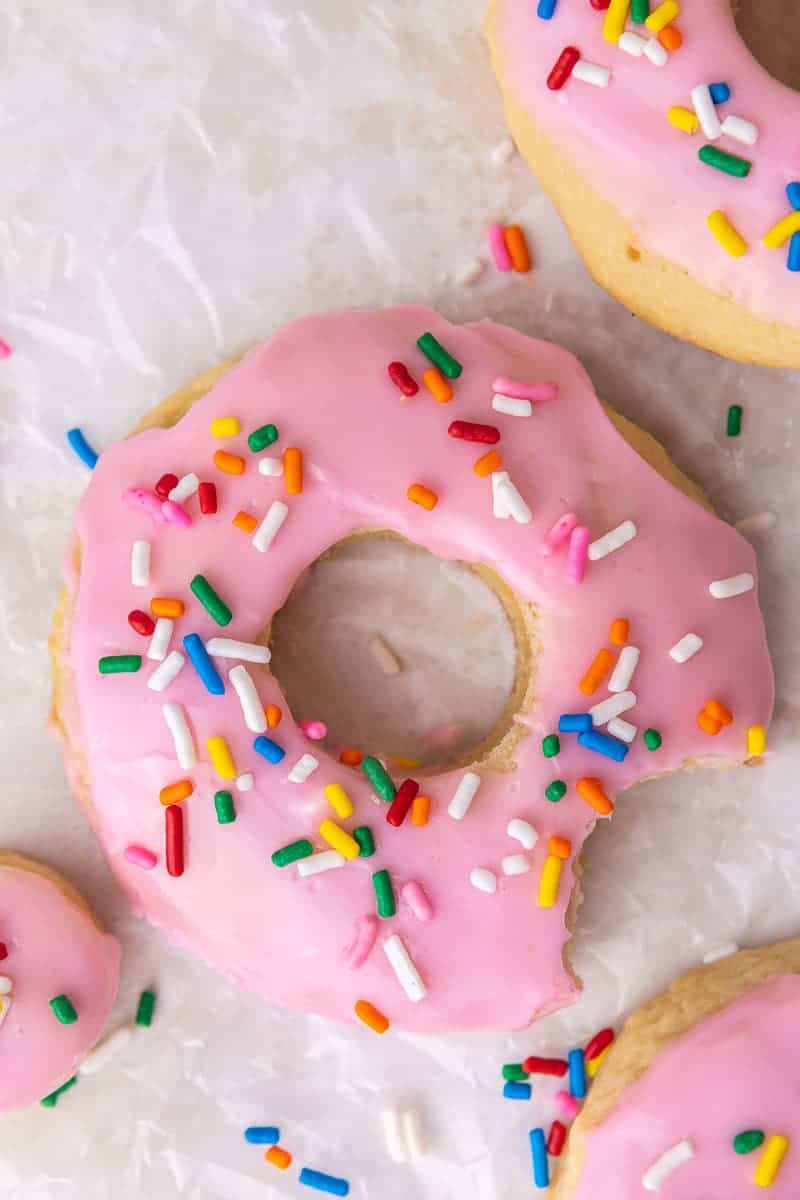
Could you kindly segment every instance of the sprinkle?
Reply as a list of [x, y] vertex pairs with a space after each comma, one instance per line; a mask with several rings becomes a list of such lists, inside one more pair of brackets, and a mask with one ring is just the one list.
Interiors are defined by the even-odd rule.
[[98, 661], [98, 669], [100, 673], [105, 675], [123, 673], [137, 673], [141, 667], [142, 659], [140, 655], [132, 654], [112, 655], [101, 657]]
[[254, 663], [266, 664], [270, 662], [271, 653], [268, 647], [255, 643], [250, 643], [219, 637], [213, 637], [206, 644], [206, 649], [210, 655], [229, 659], [237, 659]]
[[485, 868], [473, 868], [470, 873], [469, 879], [473, 887], [480, 891], [490, 894], [494, 894], [497, 889], [497, 877], [492, 871]]
[[306, 839], [300, 839], [292, 843], [286, 845], [273, 853], [271, 857], [272, 863], [277, 867], [282, 868], [302, 859], [310, 857], [313, 853], [313, 847], [310, 841]]
[[611, 736], [594, 730], [579, 734], [578, 743], [593, 751], [618, 762], [622, 762], [627, 755], [629, 749], [628, 745]]
[[408, 999], [415, 1003], [421, 1001], [427, 993], [426, 987], [401, 938], [397, 933], [383, 942], [383, 949]]
[[224, 780], [234, 780], [237, 775], [237, 770], [229, 747], [225, 738], [218, 735], [207, 739], [206, 745], [212, 765], [218, 777]]
[[268, 456], [264, 456], [259, 460], [258, 467], [259, 473], [266, 477], [276, 478], [283, 475], [284, 469], [282, 460]]
[[528, 400], [507, 396], [503, 394], [495, 393], [492, 402], [492, 408], [496, 411], [508, 415], [519, 417], [529, 417], [532, 413], [532, 403]]
[[333, 821], [325, 818], [320, 825], [319, 830], [320, 836], [345, 859], [352, 860], [360, 856], [360, 847], [358, 841]]
[[597, 1032], [590, 1040], [587, 1044], [584, 1050], [584, 1058], [588, 1061], [592, 1061], [601, 1055], [611, 1045], [614, 1040], [614, 1030], [608, 1027]]
[[555, 779], [545, 789], [545, 796], [547, 800], [554, 803], [560, 801], [567, 792], [567, 785], [562, 779]]
[[433, 916], [433, 908], [429, 898], [421, 884], [416, 879], [406, 883], [401, 890], [401, 897], [416, 918], [423, 922], [429, 921]]
[[547, 758], [557, 756], [560, 752], [560, 740], [556, 734], [550, 734], [543, 738], [541, 743], [543, 756]]
[[493, 514], [497, 519], [505, 519], [510, 518], [511, 514], [508, 508], [506, 498], [501, 488], [501, 484], [506, 481], [511, 480], [508, 471], [496, 471], [491, 474]]
[[179, 481], [177, 476], [173, 473], [165, 473], [160, 478], [156, 484], [154, 489], [157, 496], [164, 500], [169, 499], [169, 494]]
[[753, 146], [757, 143], [759, 136], [759, 129], [754, 123], [734, 115], [729, 115], [723, 121], [721, 127], [722, 133], [749, 146]]
[[655, 729], [649, 728], [644, 731], [643, 738], [645, 744], [648, 750], [655, 751], [661, 747], [662, 743], [662, 735]]
[[378, 918], [373, 914], [366, 914], [358, 918], [355, 925], [355, 933], [352, 941], [345, 951], [344, 956], [347, 966], [352, 970], [360, 969], [368, 958], [375, 944], [380, 923]]
[[531, 1099], [532, 1089], [530, 1083], [519, 1081], [508, 1081], [504, 1084], [503, 1091], [503, 1097], [507, 1099], [527, 1101]]
[[522, 1065], [525, 1072], [529, 1074], [536, 1074], [551, 1077], [563, 1077], [567, 1073], [568, 1063], [562, 1059], [530, 1056], [524, 1060]]
[[748, 728], [747, 733], [747, 752], [751, 755], [762, 755], [766, 750], [767, 741], [765, 727], [761, 725], [753, 725]]
[[700, 148], [698, 155], [701, 162], [731, 176], [744, 179], [750, 172], [752, 165], [750, 161], [735, 155], [730, 154], [712, 145], [707, 145]]
[[553, 1098], [556, 1104], [563, 1115], [571, 1119], [577, 1115], [581, 1107], [580, 1102], [567, 1091], [560, 1090], [555, 1093]]
[[386, 815], [387, 822], [395, 827], [400, 827], [403, 823], [411, 808], [413, 801], [419, 791], [419, 784], [412, 779], [405, 779], [397, 790], [394, 798]]
[[285, 1149], [274, 1144], [264, 1155], [265, 1160], [272, 1165], [281, 1170], [286, 1170], [292, 1163], [292, 1155]]
[[786, 185], [786, 193], [787, 199], [791, 207], [795, 210], [800, 210], [800, 182], [796, 181], [792, 181]]
[[551, 835], [548, 840], [548, 853], [566, 861], [570, 856], [572, 852], [572, 844], [570, 840], [564, 837], [556, 835]]
[[452, 797], [448, 807], [448, 815], [454, 819], [461, 820], [467, 815], [481, 782], [481, 778], [476, 772], [466, 772], [461, 778]]
[[748, 244], [721, 210], [715, 210], [708, 215], [707, 222], [708, 227], [717, 241], [729, 255], [736, 258], [741, 257], [747, 252]]
[[790, 241], [790, 246], [787, 261], [787, 269], [792, 272], [800, 272], [800, 233], [794, 233]]
[[245, 459], [238, 455], [236, 455], [224, 450], [217, 450], [213, 456], [213, 461], [217, 468], [227, 474], [236, 475], [240, 475], [244, 473], [246, 464]]
[[423, 381], [428, 390], [439, 403], [447, 403], [453, 398], [453, 388], [438, 368], [433, 367], [423, 371]]
[[755, 587], [755, 581], [753, 575], [749, 573], [741, 573], [741, 574], [723, 579], [713, 581], [709, 586], [710, 593], [716, 599], [728, 599], [749, 592]]
[[156, 622], [152, 638], [147, 651], [147, 658], [154, 661], [161, 661], [165, 658], [174, 627], [174, 622], [167, 618], [159, 618]]
[[670, 649], [669, 655], [676, 663], [683, 664], [693, 657], [703, 647], [703, 639], [693, 633], [687, 633]]
[[236, 777], [235, 784], [237, 790], [244, 793], [252, 790], [255, 782], [254, 777], [252, 773], [244, 773]]
[[620, 38], [618, 42], [618, 47], [626, 53], [634, 57], [642, 57], [646, 48], [647, 40], [636, 33], [631, 31], [626, 31]]
[[209, 693], [215, 695], [222, 695], [225, 691], [224, 683], [208, 654], [206, 648], [198, 634], [194, 633], [185, 636], [182, 641], [187, 654], [195, 670]]
[[731, 93], [730, 89], [727, 83], [723, 82], [717, 82], [709, 85], [709, 92], [715, 105], [718, 105], [726, 102], [730, 99]]
[[261, 735], [254, 740], [253, 744], [255, 751], [269, 762], [274, 765], [280, 762], [285, 756], [285, 750], [271, 739]]
[[659, 1189], [667, 1177], [675, 1170], [694, 1156], [694, 1147], [688, 1139], [684, 1139], [673, 1146], [662, 1154], [645, 1173], [642, 1178], [642, 1186], [649, 1191], [655, 1191]]
[[528, 524], [532, 519], [532, 512], [509, 477], [507, 472], [499, 472], [498, 475], [503, 477], [498, 479], [497, 488], [498, 499], [505, 513], [509, 514], [518, 524]]
[[146, 511], [156, 523], [163, 524], [165, 520], [163, 510], [163, 501], [153, 493], [141, 488], [128, 488], [123, 494], [123, 502], [129, 507]]
[[236, 527], [248, 533], [252, 533], [258, 524], [258, 519], [246, 511], [240, 510], [233, 519], [231, 523]]
[[520, 818], [515, 818], [508, 822], [506, 831], [508, 836], [519, 842], [527, 850], [533, 850], [538, 840], [538, 834], [534, 827], [528, 822]]
[[574, 513], [567, 513], [558, 519], [543, 540], [541, 550], [542, 554], [545, 558], [559, 548], [563, 543], [569, 539], [577, 524], [577, 519]]
[[599, 560], [616, 551], [636, 536], [637, 528], [633, 521], [625, 520], [619, 525], [589, 545], [588, 550], [588, 556], [591, 561]]
[[623, 691], [611, 695], [606, 699], [595, 705], [589, 710], [594, 726], [598, 727], [606, 724], [611, 720], [633, 707], [637, 701], [637, 695], [631, 691]]
[[624, 32], [630, 5], [630, 0], [611, 0], [604, 19], [603, 34], [606, 41], [615, 44], [619, 42], [620, 38]]
[[[596, 655], [580, 683], [579, 688], [584, 695], [592, 696], [614, 664], [614, 659], [612, 653], [604, 647]], [[563, 726], [560, 719], [559, 730], [572, 731]]]
[[152, 870], [157, 864], [158, 860], [157, 855], [148, 849], [139, 845], [129, 844], [124, 851], [124, 857], [133, 865], [145, 870]]
[[663, 0], [651, 14], [647, 18], [645, 22], [646, 27], [652, 32], [657, 34], [674, 20], [680, 13], [680, 4], [675, 0]]
[[389, 918], [396, 915], [396, 904], [392, 882], [388, 870], [383, 869], [373, 873], [372, 880], [375, 893], [378, 915], [382, 918]]
[[246, 726], [251, 732], [262, 733], [268, 727], [265, 712], [260, 700], [254, 681], [244, 665], [238, 665], [229, 671], [228, 677], [233, 686], [239, 700]]
[[177, 598], [161, 597], [155, 597], [151, 599], [150, 607], [153, 614], [158, 617], [167, 617], [173, 619], [179, 618], [185, 611], [185, 606], [182, 600]]
[[239, 434], [240, 430], [240, 425], [239, 420], [235, 417], [220, 417], [212, 420], [210, 428], [212, 437], [219, 438], [233, 437]]
[[800, 212], [794, 211], [775, 224], [764, 237], [763, 244], [770, 249], [777, 249], [782, 247], [796, 232], [800, 231]]
[[528, 273], [531, 269], [531, 259], [524, 232], [519, 225], [511, 225], [504, 228], [504, 239], [511, 261], [513, 269], [516, 273]]
[[329, 784], [324, 787], [323, 791], [326, 798], [340, 819], [347, 819], [353, 814], [353, 805], [351, 799], [342, 787], [338, 784]]
[[557, 6], [557, 0], [538, 0], [537, 11], [537, 15], [540, 19], [547, 20], [552, 19]]
[[178, 877], [183, 875], [185, 867], [184, 854], [184, 826], [183, 811], [181, 807], [176, 805], [169, 805], [165, 810], [166, 865], [168, 874], [173, 877]]
[[136, 540], [132, 543], [131, 556], [131, 584], [135, 587], [148, 587], [150, 579], [151, 543], [145, 540]]
[[560, 714], [558, 728], [560, 732], [579, 733], [586, 732], [592, 729], [592, 721], [591, 716], [587, 713], [581, 713], [577, 714]]
[[632, 743], [636, 735], [638, 727], [619, 717], [615, 717], [608, 722], [605, 730], [614, 737], [619, 739], [628, 744]]
[[608, 1050], [604, 1050], [601, 1054], [586, 1063], [586, 1068], [587, 1074], [590, 1078], [594, 1079], [607, 1055]]
[[339, 761], [345, 765], [352, 767], [357, 767], [362, 763], [364, 755], [358, 749], [345, 747], [340, 753]]
[[347, 861], [338, 851], [330, 850], [314, 854], [298, 862], [298, 875], [303, 878], [343, 867]]
[[448, 353], [430, 332], [425, 332], [417, 341], [418, 346], [435, 367], [439, 368], [448, 379], [458, 378], [461, 374], [463, 369], [461, 364]]
[[131, 1025], [122, 1025], [98, 1043], [80, 1065], [78, 1071], [79, 1075], [92, 1075], [99, 1071], [109, 1063], [115, 1055], [129, 1043], [133, 1035], [133, 1029]]
[[733, 1140], [733, 1145], [734, 1151], [738, 1154], [747, 1154], [760, 1147], [765, 1142], [765, 1135], [763, 1131], [759, 1130], [747, 1130], [736, 1135]]
[[607, 796], [599, 779], [585, 777], [577, 781], [575, 786], [579, 796], [602, 817], [606, 817], [614, 811], [614, 803]]
[[584, 577], [590, 535], [588, 527], [577, 526], [572, 529], [569, 542], [565, 572], [565, 578], [569, 584], [578, 584], [582, 582]]
[[550, 72], [546, 81], [548, 89], [555, 91], [562, 89], [569, 78], [580, 57], [579, 51], [574, 46], [566, 46], [561, 52]]
[[684, 133], [689, 135], [693, 135], [698, 131], [700, 124], [696, 114], [692, 111], [682, 106], [671, 106], [667, 112], [667, 118], [670, 124]]
[[288, 508], [282, 501], [274, 500], [267, 513], [252, 539], [253, 546], [262, 553], [267, 551], [284, 522], [289, 512]]
[[159, 798], [162, 805], [167, 805], [175, 803], [179, 803], [191, 796], [194, 790], [193, 783], [188, 778], [163, 787], [160, 791]]
[[177, 504], [182, 504], [196, 493], [199, 487], [200, 481], [198, 477], [195, 473], [191, 472], [182, 477], [169, 492], [167, 499]]
[[501, 272], [509, 272], [512, 267], [512, 262], [504, 235], [504, 228], [502, 224], [493, 221], [488, 228], [488, 238], [489, 250], [497, 270]]
[[304, 1166], [301, 1171], [299, 1177], [299, 1182], [311, 1188], [333, 1195], [343, 1197], [349, 1194], [350, 1186], [348, 1181]]
[[387, 372], [391, 381], [400, 391], [404, 395], [408, 397], [416, 395], [419, 390], [419, 386], [410, 374], [407, 368], [402, 362], [395, 361], [389, 363], [387, 367]]
[[182, 670], [186, 661], [184, 655], [176, 650], [171, 652], [157, 668], [150, 675], [147, 682], [147, 688], [157, 692], [163, 692], [174, 680]]
[[280, 1139], [280, 1132], [277, 1127], [267, 1126], [250, 1126], [244, 1130], [244, 1137], [247, 1142], [251, 1144], [262, 1145], [274, 1145], [278, 1143]]
[[418, 826], [427, 825], [431, 809], [431, 800], [430, 796], [415, 796], [411, 806], [411, 824]]
[[128, 615], [128, 624], [135, 632], [142, 636], [151, 636], [155, 628], [155, 623], [148, 614], [140, 610], [132, 610]]
[[271, 729], [277, 727], [280, 723], [282, 719], [282, 710], [278, 705], [272, 704], [268, 704], [266, 707], [266, 714], [268, 727]]
[[574, 66], [572, 74], [574, 78], [593, 86], [604, 88], [608, 87], [611, 77], [611, 72], [609, 68], [588, 61], [581, 58]]
[[630, 19], [633, 23], [642, 24], [647, 20], [650, 10], [649, 0], [632, 0], [631, 5]]
[[378, 1034], [383, 1034], [389, 1029], [390, 1023], [384, 1014], [368, 1001], [364, 1000], [360, 1000], [355, 1003], [354, 1009], [355, 1015], [369, 1028]]
[[545, 861], [539, 883], [538, 898], [538, 906], [545, 908], [553, 907], [557, 901], [560, 879], [564, 860], [556, 856], [550, 854]]
[[361, 764], [362, 768], [370, 783], [373, 790], [380, 799], [386, 802], [392, 801], [396, 793], [395, 787], [383, 764], [373, 756], [365, 756]]
[[71, 447], [75, 453], [88, 468], [93, 470], [97, 462], [99, 456], [89, 445], [80, 429], [76, 427], [67, 431], [67, 439]]
[[416, 483], [408, 487], [407, 498], [414, 503], [429, 511], [433, 510], [438, 502], [438, 494], [422, 484]]
[[535, 402], [550, 401], [557, 399], [559, 391], [559, 385], [554, 382], [545, 382], [534, 384], [525, 383], [506, 376], [500, 376], [493, 379], [492, 388], [493, 392], [514, 398], [525, 399]]
[[[544, 1189], [549, 1187], [550, 1178], [546, 1142], [543, 1128], [530, 1129], [529, 1136], [529, 1141], [531, 1152], [534, 1183], [537, 1188]], [[617, 1], [612, 0], [612, 5]]]
[[192, 523], [192, 519], [188, 512], [179, 504], [171, 500], [162, 502], [161, 511], [163, 517], [166, 522], [182, 528], [188, 528]]
[[47, 1107], [55, 1107], [60, 1096], [76, 1084], [79, 1076], [75, 1075], [40, 1101], [41, 1105]]
[[621, 693], [627, 690], [639, 660], [640, 654], [639, 648], [632, 645], [627, 645], [621, 650], [616, 664], [608, 683], [608, 690], [613, 693]]
[[233, 823], [236, 819], [236, 815], [235, 806], [232, 794], [229, 791], [222, 790], [215, 792], [214, 799], [214, 803], [218, 824], [226, 824]]
[[527, 1081], [529, 1077], [528, 1073], [523, 1068], [521, 1063], [516, 1063], [512, 1064], [504, 1064], [502, 1068], [502, 1076], [504, 1080], [515, 1082], [523, 1082]]
[[283, 463], [286, 491], [288, 495], [296, 495], [303, 492], [303, 455], [301, 450], [295, 447], [285, 449], [283, 456]]
[[683, 36], [677, 26], [668, 26], [658, 34], [659, 40], [663, 47], [669, 52], [676, 52], [683, 44]]
[[227, 625], [232, 620], [232, 613], [203, 575], [199, 574], [194, 576], [190, 583], [191, 590], [212, 618], [221, 626]]
[[259, 427], [248, 436], [248, 447], [252, 452], [257, 453], [261, 451], [278, 440], [279, 434], [276, 426], [270, 423]]
[[547, 1139], [546, 1148], [548, 1154], [558, 1158], [561, 1154], [565, 1143], [567, 1132], [566, 1126], [557, 1120], [553, 1120]]
[[721, 136], [721, 124], [708, 85], [700, 83], [691, 90], [691, 100], [703, 132], [708, 139], [715, 140]]
[[569, 1081], [571, 1095], [578, 1099], [585, 1098], [587, 1089], [586, 1084], [584, 1053], [582, 1049], [578, 1048], [569, 1052], [568, 1057]]
[[59, 1023], [66, 1025], [74, 1023], [78, 1020], [78, 1015], [72, 1002], [68, 996], [64, 994], [59, 994], [49, 1001], [50, 1006]]
[[478, 458], [473, 465], [474, 472], [481, 478], [486, 478], [499, 470], [502, 466], [502, 459], [500, 455], [497, 451], [492, 450]]
[[448, 427], [449, 436], [461, 440], [486, 444], [496, 444], [500, 439], [500, 431], [494, 426], [479, 423], [460, 420], [454, 420]]

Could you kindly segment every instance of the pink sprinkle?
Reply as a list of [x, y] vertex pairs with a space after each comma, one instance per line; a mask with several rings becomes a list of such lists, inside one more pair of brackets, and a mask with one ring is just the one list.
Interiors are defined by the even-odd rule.
[[577, 1115], [581, 1108], [581, 1103], [567, 1091], [563, 1090], [558, 1090], [554, 1096], [554, 1100], [561, 1113], [569, 1118], [573, 1118]]
[[560, 517], [543, 540], [541, 552], [544, 557], [548, 556], [560, 547], [569, 537], [577, 524], [577, 517], [572, 513], [566, 513]]
[[162, 502], [156, 494], [141, 488], [129, 488], [123, 494], [123, 500], [129, 507], [145, 510], [158, 523], [164, 523], [165, 518], [162, 509]]
[[166, 500], [161, 505], [161, 510], [165, 520], [169, 523], [184, 528], [189, 527], [192, 523], [192, 518], [183, 506], [174, 501]]
[[421, 884], [417, 881], [410, 881], [401, 888], [401, 896], [417, 919], [423, 922], [429, 921], [433, 915], [433, 908], [430, 901]]
[[357, 919], [353, 940], [345, 951], [344, 955], [346, 963], [351, 970], [359, 969], [365, 962], [371, 953], [377, 937], [378, 927], [378, 917], [373, 914], [366, 914]]
[[4, 340], [0, 339], [0, 360], [4, 359], [12, 355], [12, 348]]
[[134, 865], [146, 870], [151, 870], [156, 866], [158, 859], [155, 853], [141, 846], [135, 845], [128, 845], [125, 849], [124, 854], [125, 858]]
[[488, 228], [488, 244], [496, 269], [502, 272], [509, 272], [512, 267], [512, 261], [507, 248], [504, 235], [504, 227], [500, 224], [495, 222], [490, 224]]
[[559, 385], [554, 382], [547, 382], [536, 384], [526, 384], [507, 377], [502, 376], [496, 378], [493, 383], [493, 392], [515, 398], [525, 399], [534, 402], [553, 400], [557, 398], [559, 391]]
[[327, 727], [324, 722], [317, 720], [300, 720], [297, 725], [303, 733], [311, 740], [315, 741], [324, 739], [327, 734]]
[[571, 531], [567, 557], [565, 575], [567, 582], [571, 584], [580, 584], [584, 579], [590, 535], [588, 527], [582, 526], [577, 526]]

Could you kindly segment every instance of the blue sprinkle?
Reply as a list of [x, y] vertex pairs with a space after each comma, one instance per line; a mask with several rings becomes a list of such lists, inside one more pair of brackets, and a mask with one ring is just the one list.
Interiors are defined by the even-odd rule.
[[347, 1180], [336, 1177], [305, 1167], [300, 1171], [299, 1182], [309, 1187], [337, 1196], [347, 1196], [350, 1190], [350, 1186]]
[[794, 210], [800, 210], [800, 182], [794, 181], [788, 184], [786, 188], [786, 194], [789, 202]]
[[252, 1126], [245, 1129], [244, 1134], [245, 1139], [249, 1144], [264, 1145], [274, 1145], [278, 1143], [280, 1139], [280, 1132], [277, 1127], [269, 1126]]
[[183, 643], [190, 661], [209, 693], [221, 696], [225, 691], [224, 683], [209, 656], [202, 640], [195, 632], [183, 637]]
[[557, 4], [557, 0], [539, 0], [537, 11], [537, 15], [540, 19], [549, 20], [553, 17]]
[[586, 1095], [586, 1079], [584, 1053], [582, 1049], [576, 1049], [569, 1052], [568, 1058], [570, 1093], [577, 1099], [583, 1099]]
[[800, 233], [796, 232], [792, 235], [790, 242], [787, 260], [787, 269], [792, 272], [796, 272], [800, 271]]
[[504, 1084], [503, 1093], [504, 1098], [514, 1100], [530, 1100], [532, 1092], [532, 1086], [528, 1083], [517, 1081], [509, 1081]]
[[630, 747], [623, 742], [611, 736], [595, 730], [579, 733], [578, 742], [586, 748], [619, 762], [624, 760]]
[[93, 470], [98, 459], [98, 454], [94, 452], [87, 442], [83, 434], [79, 428], [74, 428], [67, 431], [67, 438], [69, 443], [73, 450], [86, 466]]
[[286, 751], [271, 739], [263, 735], [259, 735], [254, 741], [254, 750], [272, 764], [278, 764], [285, 756]]
[[731, 94], [729, 86], [723, 82], [709, 84], [709, 91], [714, 104], [720, 104], [729, 100]]
[[592, 731], [592, 719], [590, 713], [581, 713], [579, 714], [562, 714], [559, 718], [558, 728], [559, 732], [573, 732], [582, 733]]
[[549, 1187], [549, 1169], [544, 1130], [540, 1128], [536, 1128], [529, 1131], [529, 1138], [532, 1157], [534, 1181], [536, 1187], [543, 1189]]

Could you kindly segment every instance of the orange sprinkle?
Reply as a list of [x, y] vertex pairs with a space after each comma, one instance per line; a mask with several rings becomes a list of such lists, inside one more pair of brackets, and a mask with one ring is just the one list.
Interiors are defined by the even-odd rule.
[[300, 449], [292, 447], [285, 450], [283, 456], [284, 477], [287, 495], [295, 495], [303, 492], [303, 455]]
[[504, 240], [515, 272], [526, 273], [531, 270], [531, 260], [525, 236], [521, 228], [515, 224], [504, 228]]
[[554, 835], [549, 838], [548, 847], [548, 853], [553, 856], [565, 860], [570, 857], [572, 850], [571, 840], [563, 837]]
[[413, 770], [419, 767], [419, 761], [414, 758], [401, 756], [387, 755], [388, 760], [392, 765], [402, 769]]
[[264, 1157], [267, 1162], [281, 1170], [285, 1170], [292, 1164], [292, 1155], [287, 1151], [277, 1145], [273, 1145], [265, 1152]]
[[342, 764], [354, 767], [359, 766], [363, 759], [363, 753], [354, 748], [345, 748], [340, 753], [339, 760]]
[[488, 476], [502, 467], [502, 456], [495, 450], [491, 450], [476, 460], [473, 466], [473, 470], [479, 477], [484, 478]]
[[408, 499], [429, 511], [435, 507], [438, 501], [438, 495], [430, 489], [420, 484], [414, 484], [409, 487], [407, 494]]
[[265, 711], [268, 727], [273, 728], [278, 726], [282, 718], [282, 709], [278, 706], [274, 704], [268, 704]]
[[256, 517], [246, 511], [240, 510], [232, 520], [232, 524], [238, 528], [250, 533], [254, 531], [258, 525], [258, 521]]
[[453, 390], [450, 384], [442, 374], [438, 368], [433, 367], [424, 371], [422, 376], [424, 384], [439, 403], [446, 403], [453, 398]]
[[160, 801], [163, 806], [179, 803], [190, 796], [193, 792], [193, 785], [190, 780], [185, 779], [176, 782], [161, 789], [159, 795]]
[[222, 471], [228, 474], [239, 475], [243, 474], [245, 469], [245, 461], [242, 457], [223, 450], [218, 450], [214, 453], [213, 460], [215, 465]]
[[610, 629], [610, 639], [613, 645], [624, 646], [627, 641], [629, 633], [629, 621], [624, 618], [617, 618], [612, 623]]
[[368, 1001], [364, 1000], [359, 1000], [355, 1005], [354, 1010], [357, 1017], [366, 1025], [375, 1032], [379, 1034], [385, 1033], [390, 1028], [390, 1022], [377, 1008]]
[[614, 660], [612, 653], [608, 649], [604, 648], [599, 651], [580, 683], [580, 691], [586, 695], [592, 695], [605, 677], [611, 670]]
[[722, 730], [722, 723], [713, 717], [704, 709], [697, 715], [697, 724], [703, 731], [711, 736], [716, 736]]
[[599, 815], [607, 815], [614, 811], [614, 804], [607, 796], [600, 781], [596, 778], [584, 777], [577, 780], [576, 787], [579, 794]]
[[176, 598], [168, 598], [156, 597], [151, 600], [151, 612], [155, 615], [159, 617], [177, 618], [184, 614], [185, 608], [183, 601]]
[[658, 36], [660, 42], [668, 51], [673, 52], [678, 50], [683, 45], [683, 36], [678, 28], [673, 25], [669, 25], [660, 32]]
[[730, 725], [733, 721], [733, 715], [729, 709], [720, 702], [715, 699], [708, 700], [704, 707], [704, 711], [711, 717], [723, 725]]
[[424, 826], [428, 823], [431, 801], [429, 796], [418, 794], [412, 802], [411, 813], [411, 824], [415, 826]]

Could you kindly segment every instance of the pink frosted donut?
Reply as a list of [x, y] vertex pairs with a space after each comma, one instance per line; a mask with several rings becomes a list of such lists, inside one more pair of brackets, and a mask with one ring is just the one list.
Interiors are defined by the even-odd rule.
[[[494, 63], [515, 140], [556, 205], [595, 279], [634, 312], [670, 333], [733, 358], [779, 366], [800, 366], [800, 175], [796, 131], [800, 122], [800, 95], [771, 77], [753, 58], [735, 27], [730, 0], [492, 0], [488, 28]], [[785, 37], [797, 36], [796, 7], [784, 5]]]
[[80, 1062], [100, 1037], [114, 1002], [118, 984], [120, 952], [117, 940], [100, 929], [82, 898], [52, 870], [17, 855], [4, 852], [0, 854], [0, 1111], [14, 1110], [46, 1098], [74, 1075]]
[[[609, 813], [615, 794], [643, 777], [678, 768], [688, 760], [733, 762], [761, 752], [772, 701], [772, 676], [757, 599], [753, 550], [737, 533], [667, 481], [632, 448], [617, 425], [672, 479], [681, 479], [652, 439], [602, 408], [580, 364], [564, 350], [487, 322], [458, 327], [425, 308], [342, 312], [293, 322], [223, 375], [217, 372], [155, 410], [144, 433], [105, 452], [79, 510], [55, 641], [55, 705], [73, 785], [134, 908], [242, 985], [276, 1002], [351, 1021], [356, 1001], [370, 1001], [396, 1026], [420, 1031], [519, 1027], [573, 999], [577, 987], [563, 961], [577, 856], [599, 813]], [[493, 570], [518, 632], [518, 706], [501, 743], [476, 765], [423, 779], [388, 778], [375, 761], [350, 769], [301, 734], [268, 667], [265, 632], [303, 570], [336, 542], [363, 530], [390, 530], [441, 556], [471, 561]], [[160, 522], [123, 500], [130, 488], [148, 490], [171, 472], [190, 527]], [[129, 626], [128, 613], [149, 608], [152, 597], [178, 599], [186, 609], [147, 640]], [[432, 363], [417, 343], [423, 334], [434, 360], [452, 376], [453, 399], [439, 404], [420, 382]], [[414, 825], [408, 812], [417, 786], [432, 800], [428, 824]], [[263, 710], [273, 704], [285, 713], [278, 728], [269, 728]], [[215, 484], [214, 511], [204, 502]]]

